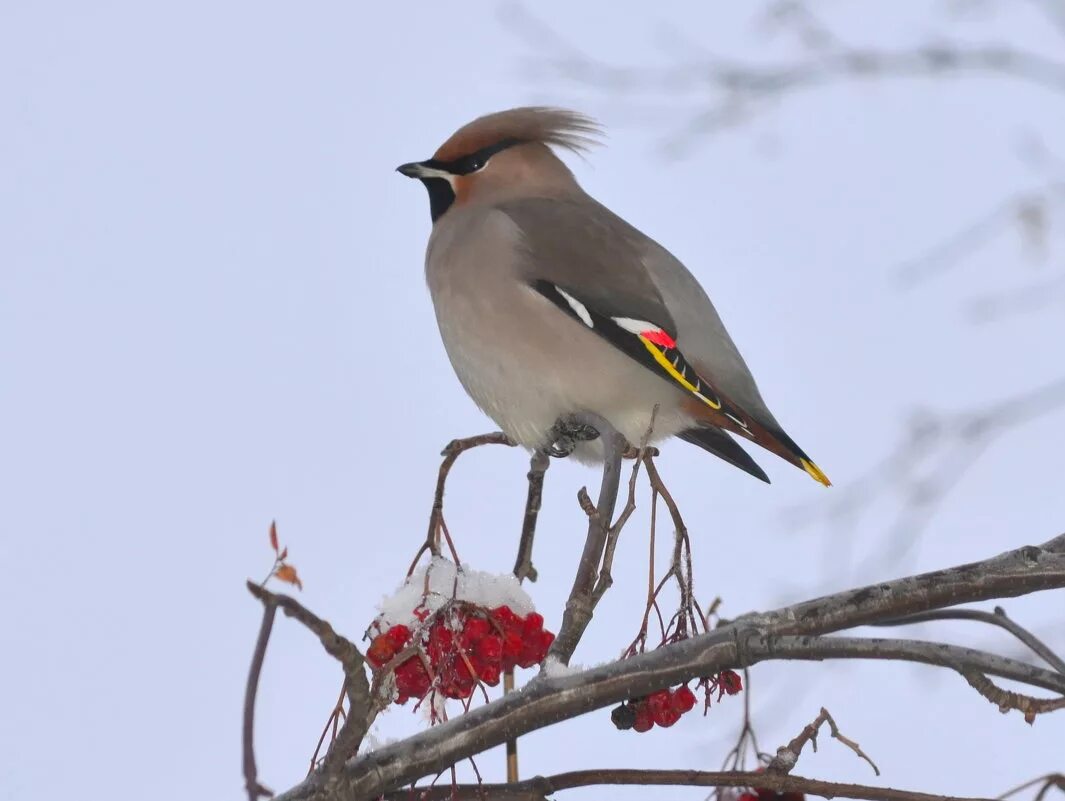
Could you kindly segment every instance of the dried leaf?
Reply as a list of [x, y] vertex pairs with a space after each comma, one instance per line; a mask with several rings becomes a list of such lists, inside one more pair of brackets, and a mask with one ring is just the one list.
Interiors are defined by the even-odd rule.
[[288, 553], [287, 549], [287, 545], [281, 552], [278, 557], [279, 561], [284, 561], [287, 557]]
[[302, 584], [298, 576], [296, 569], [292, 566], [287, 564], [282, 564], [275, 572], [275, 576], [280, 580], [287, 583], [292, 584], [302, 590]]
[[[269, 533], [269, 541], [275, 553], [278, 551], [279, 545], [276, 525], [276, 521], [272, 521]], [[283, 556], [279, 558], [283, 558]]]

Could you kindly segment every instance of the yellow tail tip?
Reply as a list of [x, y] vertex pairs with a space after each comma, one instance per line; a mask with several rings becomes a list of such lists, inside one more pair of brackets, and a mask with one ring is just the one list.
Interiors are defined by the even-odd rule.
[[827, 487], [831, 486], [831, 482], [822, 470], [815, 464], [811, 461], [804, 459], [800, 459], [801, 465], [806, 472], [815, 480]]

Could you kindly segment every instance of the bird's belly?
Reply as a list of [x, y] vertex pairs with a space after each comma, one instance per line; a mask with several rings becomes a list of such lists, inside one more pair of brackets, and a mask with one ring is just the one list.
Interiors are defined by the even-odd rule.
[[[573, 321], [560, 315], [555, 308], [531, 293], [502, 308], [488, 308], [469, 298], [434, 298], [443, 342], [458, 378], [472, 399], [516, 442], [531, 449], [550, 444], [552, 427], [560, 417], [592, 413], [608, 420], [629, 442], [639, 443], [645, 435], [656, 407], [651, 442], [671, 436], [692, 423], [682, 407], [683, 395], [671, 385]], [[575, 454], [583, 460], [593, 461], [602, 457], [598, 442], [581, 446]]]

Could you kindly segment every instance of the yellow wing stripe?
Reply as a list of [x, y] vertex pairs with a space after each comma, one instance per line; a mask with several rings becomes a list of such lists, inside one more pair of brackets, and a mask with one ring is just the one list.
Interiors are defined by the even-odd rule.
[[721, 405], [705, 396], [683, 375], [677, 369], [657, 346], [642, 335], [639, 335], [639, 339], [661, 367], [678, 383], [713, 409], [719, 410]]
[[831, 482], [823, 471], [814, 463], [806, 459], [800, 459], [801, 465], [807, 473], [817, 481], [825, 486], [831, 486]]

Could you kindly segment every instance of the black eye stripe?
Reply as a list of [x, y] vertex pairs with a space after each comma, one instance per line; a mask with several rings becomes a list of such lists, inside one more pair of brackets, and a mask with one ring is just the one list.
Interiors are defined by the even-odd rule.
[[495, 144], [482, 148], [475, 152], [454, 160], [444, 161], [433, 159], [423, 162], [424, 166], [446, 172], [453, 175], [466, 175], [483, 168], [490, 158], [497, 153], [522, 142], [518, 139], [505, 139]]

